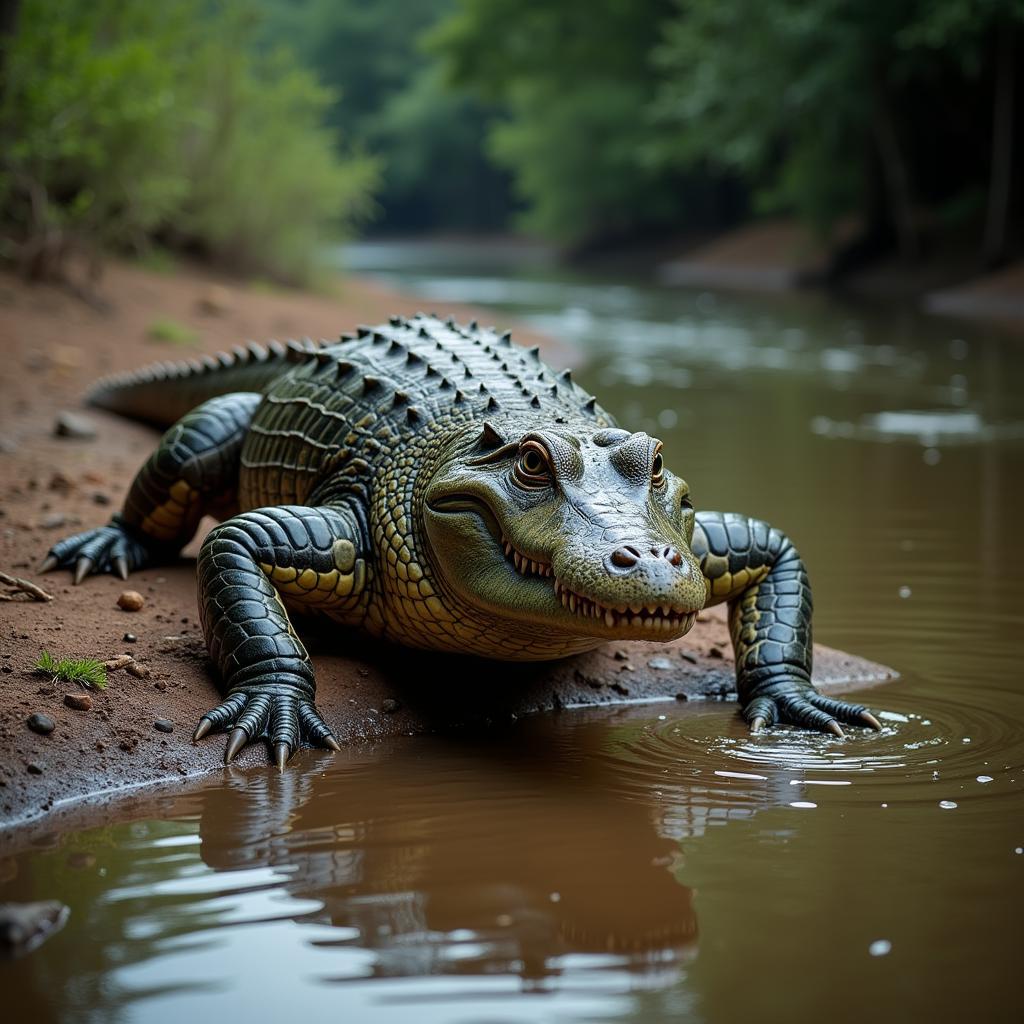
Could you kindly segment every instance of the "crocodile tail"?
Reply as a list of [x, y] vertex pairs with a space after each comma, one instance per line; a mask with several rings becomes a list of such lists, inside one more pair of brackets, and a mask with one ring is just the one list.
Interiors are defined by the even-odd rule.
[[322, 346], [333, 343], [306, 340], [283, 343], [273, 341], [265, 346], [253, 343], [211, 356], [180, 362], [155, 363], [141, 369], [106, 377], [97, 382], [87, 394], [86, 403], [163, 428], [176, 422], [192, 409], [213, 397], [234, 392], [261, 392], [294, 364], [313, 358]]

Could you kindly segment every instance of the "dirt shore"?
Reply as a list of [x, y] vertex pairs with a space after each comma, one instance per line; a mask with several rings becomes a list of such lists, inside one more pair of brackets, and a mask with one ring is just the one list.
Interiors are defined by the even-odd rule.
[[[383, 321], [389, 314], [414, 312], [420, 304], [363, 279], [347, 278], [336, 296], [251, 288], [186, 269], [163, 275], [128, 264], [112, 264], [101, 289], [113, 308], [103, 313], [55, 288], [27, 286], [13, 277], [0, 276], [0, 570], [40, 583], [55, 599], [45, 604], [19, 598], [0, 603], [0, 828], [43, 818], [56, 828], [85, 797], [105, 802], [140, 784], [171, 784], [221, 768], [223, 737], [213, 737], [194, 747], [188, 740], [198, 718], [217, 698], [197, 618], [192, 544], [178, 565], [136, 573], [127, 584], [105, 575], [73, 588], [66, 573], [40, 577], [33, 571], [53, 542], [65, 535], [103, 522], [118, 508], [135, 471], [156, 443], [155, 431], [79, 405], [88, 382], [105, 373], [222, 349], [249, 339], [303, 336], [334, 337], [358, 323]], [[688, 637], [668, 647], [616, 644], [573, 661], [541, 666], [505, 666], [418, 654], [349, 637], [339, 655], [337, 638], [312, 637], [310, 647], [319, 668], [319, 706], [345, 742], [479, 724], [540, 709], [660, 698], [693, 699], [723, 695], [732, 687], [733, 668], [723, 618], [712, 614]], [[106, 691], [91, 694], [91, 711], [66, 706], [66, 695], [81, 691], [32, 672], [43, 649], [61, 657], [113, 658], [128, 652], [141, 669], [112, 671]], [[816, 676], [825, 688], [838, 689], [891, 679], [890, 669], [819, 647]], [[64, 409], [85, 416], [97, 432], [89, 441], [55, 436], [55, 418]], [[518, 341], [540, 344], [556, 365], [571, 361], [572, 353], [509, 323]], [[153, 340], [154, 326], [163, 320], [194, 334], [188, 343]], [[127, 612], [117, 606], [118, 596], [129, 588], [146, 598], [142, 610]], [[56, 728], [46, 736], [30, 730], [26, 721], [35, 712], [52, 717]], [[464, 319], [494, 319], [466, 307], [447, 305], [437, 311]], [[251, 748], [240, 757], [240, 765], [267, 765], [266, 750]]]

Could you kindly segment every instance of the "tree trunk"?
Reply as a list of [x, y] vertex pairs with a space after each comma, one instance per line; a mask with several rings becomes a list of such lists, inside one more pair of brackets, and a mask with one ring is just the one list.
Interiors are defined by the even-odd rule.
[[876, 78], [875, 101], [873, 121], [873, 133], [881, 162], [891, 220], [894, 226], [900, 252], [904, 259], [912, 261], [920, 256], [920, 248], [917, 233], [914, 225], [908, 169], [900, 146], [896, 126], [884, 81], [884, 72], [880, 72]]
[[997, 24], [995, 36], [995, 75], [990, 182], [983, 249], [985, 267], [995, 268], [1007, 259], [1013, 152], [1015, 79], [1014, 72], [1014, 27], [1012, 23]]
[[4, 72], [6, 64], [6, 58], [9, 45], [8, 39], [13, 38], [16, 34], [20, 0], [0, 0], [0, 95], [2, 95], [5, 83]]

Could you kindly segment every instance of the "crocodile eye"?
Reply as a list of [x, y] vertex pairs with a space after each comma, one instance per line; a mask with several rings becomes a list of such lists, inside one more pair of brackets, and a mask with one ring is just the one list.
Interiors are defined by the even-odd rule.
[[528, 442], [522, 449], [514, 470], [516, 481], [524, 486], [536, 488], [547, 486], [550, 481], [550, 472], [546, 458], [539, 446]]
[[664, 462], [661, 450], [659, 449], [654, 456], [652, 467], [652, 484], [657, 487], [663, 486], [665, 481], [664, 474]]

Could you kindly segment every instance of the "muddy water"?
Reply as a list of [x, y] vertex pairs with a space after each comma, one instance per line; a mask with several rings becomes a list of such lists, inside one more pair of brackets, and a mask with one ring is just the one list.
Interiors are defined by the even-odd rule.
[[534, 270], [516, 272], [472, 254], [377, 249], [356, 255], [438, 303], [449, 297], [490, 304], [573, 340], [590, 360], [580, 376], [624, 422], [664, 438], [668, 463], [690, 480], [698, 506], [745, 510], [785, 526], [809, 563], [816, 594], [818, 639], [896, 666], [903, 678], [866, 695], [886, 728], [840, 741], [780, 730], [754, 740], [744, 735], [731, 704], [664, 705], [533, 717], [486, 736], [411, 739], [334, 756], [305, 755], [284, 775], [238, 772], [136, 808], [125, 822], [55, 837], [0, 864], [0, 899], [58, 898], [72, 907], [68, 926], [29, 958], [0, 968], [0, 986], [17, 1019], [119, 1021], [333, 1019], [406, 1022], [860, 1020], [1024, 1020], [1019, 973], [1024, 951], [1024, 751], [1022, 474], [1024, 470], [1024, 341], [978, 326], [811, 298], [733, 298]]

